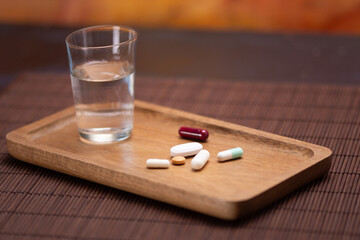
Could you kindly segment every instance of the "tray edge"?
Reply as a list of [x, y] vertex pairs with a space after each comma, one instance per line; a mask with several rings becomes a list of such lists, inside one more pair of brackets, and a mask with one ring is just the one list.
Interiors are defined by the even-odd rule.
[[[306, 163], [303, 169], [284, 181], [265, 191], [241, 201], [222, 200], [216, 203], [222, 205], [221, 210], [210, 214], [208, 211], [201, 211], [168, 201], [165, 202], [179, 206], [223, 219], [232, 220], [245, 216], [277, 200], [327, 172], [331, 165], [331, 150], [325, 147], [282, 136], [276, 134], [270, 133], [215, 119], [187, 112], [137, 100], [136, 106], [164, 113], [178, 116], [180, 114], [186, 118], [194, 119], [203, 122], [210, 122], [211, 124], [223, 127], [224, 125], [233, 129], [246, 132], [250, 130], [267, 138], [280, 138], [278, 140], [286, 142], [291, 142], [296, 145], [304, 145], [313, 151], [313, 156], [308, 159], [313, 164]], [[70, 107], [29, 124], [25, 126], [12, 131], [6, 135], [6, 141], [8, 148], [10, 154], [16, 158], [26, 162], [81, 178], [92, 181], [82, 176], [78, 176], [72, 172], [62, 170], [41, 164], [33, 159], [29, 159], [25, 160], [22, 156], [15, 154], [14, 149], [18, 143], [15, 142], [14, 138], [19, 137], [23, 134], [29, 133], [34, 130], [33, 126], [40, 123], [45, 123], [50, 121], [65, 112], [70, 111], [74, 107]], [[304, 171], [310, 176], [305, 182], [299, 183], [300, 176]], [[122, 188], [121, 190], [127, 191], [164, 202], [163, 200]], [[292, 187], [287, 191], [282, 189], [287, 186], [290, 180]], [[23, 149], [31, 148], [31, 146], [25, 144], [21, 144]], [[102, 182], [96, 182], [112, 187], [119, 188]], [[280, 192], [283, 191], [280, 195], [274, 196], [274, 192]], [[263, 198], [271, 199], [266, 201], [262, 202]], [[247, 210], [252, 208], [252, 211]]]

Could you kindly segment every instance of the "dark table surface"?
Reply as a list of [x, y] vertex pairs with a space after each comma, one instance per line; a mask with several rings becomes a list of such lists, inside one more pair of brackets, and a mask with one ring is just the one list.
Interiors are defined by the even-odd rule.
[[[137, 75], [165, 77], [188, 77], [200, 79], [223, 79], [270, 82], [290, 82], [354, 84], [360, 84], [360, 36], [303, 35], [287, 34], [265, 34], [245, 32], [193, 32], [189, 31], [137, 29], [139, 33], [137, 48]], [[20, 72], [27, 71], [68, 71], [67, 57], [64, 39], [70, 33], [77, 28], [32, 27], [0, 25], [0, 52], [1, 56], [0, 75], [3, 84]]]
[[326, 146], [333, 150], [333, 162], [328, 174], [299, 189], [248, 218], [228, 222], [83, 180], [21, 162], [10, 156], [6, 150], [5, 135], [10, 131], [72, 105], [72, 99], [64, 40], [65, 36], [74, 29], [61, 28], [8, 26], [2, 25], [0, 29], [0, 51], [1, 55], [0, 76], [2, 86], [0, 97], [0, 239], [355, 239], [360, 239], [360, 80], [358, 64], [360, 57], [359, 37], [341, 36], [322, 36], [217, 32], [195, 32], [152, 30], [140, 30], [137, 52], [136, 98], [167, 106]]

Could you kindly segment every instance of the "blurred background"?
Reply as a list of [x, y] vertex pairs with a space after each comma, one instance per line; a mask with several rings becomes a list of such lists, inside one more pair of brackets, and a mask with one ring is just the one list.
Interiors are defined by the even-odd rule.
[[345, 33], [351, 34], [360, 32], [360, 0], [234, 0], [201, 0], [197, 1], [187, 0], [121, 0], [15, 0], [11, 1], [1, 0], [0, 20], [7, 23], [12, 23], [32, 25], [51, 25], [60, 26], [93, 25], [113, 23], [150, 28], [166, 28], [208, 30], [248, 30], [268, 32], [275, 31], [308, 32]]
[[105, 24], [116, 24], [134, 27], [139, 33], [137, 56], [137, 73], [141, 75], [201, 78], [223, 78], [236, 80], [263, 81], [327, 82], [358, 83], [360, 74], [358, 70], [360, 21], [360, 0], [202, 0], [196, 1], [182, 0], [38, 0], [0, 0], [0, 53], [2, 57], [0, 68], [0, 78], [4, 84], [20, 71], [66, 71], [67, 63], [64, 39], [68, 33], [81, 27]]

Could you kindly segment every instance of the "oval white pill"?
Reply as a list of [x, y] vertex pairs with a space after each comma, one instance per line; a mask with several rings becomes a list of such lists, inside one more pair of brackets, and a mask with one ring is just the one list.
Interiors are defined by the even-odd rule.
[[146, 162], [147, 168], [168, 168], [170, 164], [170, 161], [166, 159], [147, 159]]
[[192, 169], [197, 170], [198, 170], [202, 169], [207, 162], [210, 156], [210, 153], [206, 150], [202, 150], [192, 159], [191, 164]]
[[239, 147], [238, 147], [236, 148], [235, 148], [219, 152], [217, 155], [218, 161], [220, 162], [229, 160], [239, 158], [243, 155], [243, 149]]
[[203, 148], [202, 144], [201, 144], [197, 142], [190, 142], [192, 143], [187, 143], [174, 146], [170, 149], [170, 155], [173, 156], [181, 156], [185, 157], [194, 155], [198, 153]]

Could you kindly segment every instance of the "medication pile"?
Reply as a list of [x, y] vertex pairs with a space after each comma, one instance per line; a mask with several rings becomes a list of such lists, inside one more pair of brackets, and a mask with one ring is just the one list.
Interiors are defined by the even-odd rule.
[[[191, 162], [191, 166], [193, 170], [197, 171], [202, 169], [208, 161], [210, 157], [210, 153], [206, 150], [203, 149], [203, 145], [198, 142], [191, 142], [174, 146], [170, 149], [170, 153], [172, 160], [173, 165], [183, 165], [186, 161], [186, 157], [194, 156]], [[209, 136], [209, 132], [207, 130], [188, 127], [181, 127], [178, 132], [181, 137], [188, 139], [199, 141], [206, 141]], [[239, 147], [234, 148], [226, 150], [218, 153], [217, 156], [219, 162], [223, 162], [228, 160], [240, 158], [243, 154], [243, 149]], [[171, 162], [167, 159], [147, 159], [146, 164], [147, 168], [169, 168]]]

